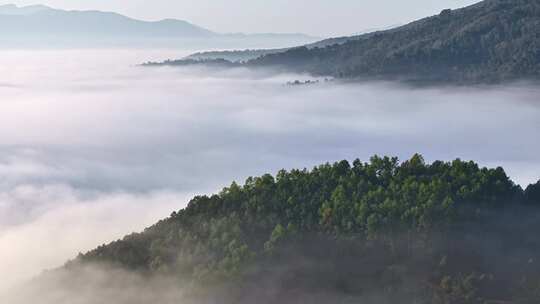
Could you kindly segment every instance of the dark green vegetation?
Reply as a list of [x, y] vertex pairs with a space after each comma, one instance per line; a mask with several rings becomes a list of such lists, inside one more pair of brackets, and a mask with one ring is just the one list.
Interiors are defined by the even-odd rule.
[[533, 204], [540, 202], [540, 181], [533, 185], [530, 185], [525, 191], [525, 198], [526, 202]]
[[190, 59], [181, 59], [179, 60], [167, 60], [163, 62], [148, 62], [141, 65], [144, 66], [174, 66], [178, 67], [187, 66], [199, 66], [221, 68], [229, 68], [242, 66], [238, 63], [236, 63], [223, 59], [204, 59], [200, 60]]
[[275, 66], [301, 72], [309, 72], [314, 74], [348, 78], [373, 78], [428, 81], [479, 82], [496, 82], [519, 79], [537, 79], [540, 75], [540, 0], [485, 0], [475, 5], [457, 10], [445, 10], [439, 15], [423, 19], [395, 29], [378, 33], [372, 36], [326, 47], [309, 49], [305, 47], [292, 49], [283, 53], [271, 54], [249, 62], [254, 66]]
[[215, 195], [195, 197], [188, 206], [140, 233], [98, 248], [67, 264], [67, 269], [75, 270], [82, 265], [103, 263], [138, 272], [150, 277], [157, 275], [176, 277], [180, 285], [189, 286], [197, 300], [224, 303], [457, 303], [540, 303], [540, 240], [537, 235], [540, 224], [540, 183], [530, 186], [525, 192], [511, 181], [502, 168], [491, 169], [481, 168], [474, 162], [461, 161], [425, 163], [419, 154], [409, 160], [399, 164], [397, 158], [373, 157], [369, 163], [358, 161], [322, 165], [310, 170], [280, 171], [275, 177], [268, 175], [248, 179], [244, 185], [233, 184]]
[[235, 52], [222, 52], [195, 54], [189, 59], [226, 59], [232, 61], [244, 61], [245, 65], [252, 67], [270, 67], [294, 72], [348, 79], [385, 80], [394, 80], [425, 83], [449, 83], [453, 84], [494, 83], [519, 80], [537, 80], [540, 76], [540, 0], [486, 0], [476, 4], [459, 10], [444, 10], [438, 15], [430, 17], [397, 28], [362, 35], [324, 40], [318, 43], [290, 49]]

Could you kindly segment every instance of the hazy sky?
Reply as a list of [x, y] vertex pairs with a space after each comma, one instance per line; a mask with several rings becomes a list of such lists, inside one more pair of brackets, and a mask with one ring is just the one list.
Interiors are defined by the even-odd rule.
[[86, 10], [91, 9], [113, 11], [137, 18], [148, 20], [167, 18], [182, 19], [219, 32], [300, 32], [320, 36], [329, 36], [344, 35], [362, 31], [367, 29], [405, 23], [426, 16], [438, 13], [443, 9], [462, 7], [479, 1], [476, 0], [411, 0], [407, 1], [385, 0], [268, 0], [174, 0], [131, 0], [127, 1], [113, 0], [41, 0], [15, 0], [11, 2], [18, 5], [45, 4], [56, 8]]

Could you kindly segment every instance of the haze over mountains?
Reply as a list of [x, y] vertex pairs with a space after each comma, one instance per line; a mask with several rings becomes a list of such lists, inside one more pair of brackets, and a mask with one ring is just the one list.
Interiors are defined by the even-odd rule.
[[537, 80], [540, 76], [540, 0], [485, 0], [474, 5], [456, 10], [443, 10], [440, 14], [389, 30], [370, 33], [358, 36], [329, 39], [297, 48], [237, 53], [209, 53], [211, 59], [221, 57], [234, 60], [234, 55], [242, 54], [246, 66], [255, 67], [270, 67], [293, 72], [350, 79], [374, 79], [466, 84], [473, 83], [493, 83], [520, 80]]
[[[244, 62], [258, 58], [267, 55], [281, 53], [292, 49], [295, 47], [287, 47], [289, 48], [269, 49], [255, 49], [239, 50], [217, 51], [209, 51], [199, 52], [189, 55], [184, 59], [203, 60], [207, 60], [224, 59], [233, 62]], [[360, 39], [370, 36], [382, 31], [399, 27], [401, 25], [393, 25], [383, 28], [373, 28], [358, 32], [351, 36], [345, 36], [330, 38], [311, 43], [305, 45], [303, 46], [309, 49], [318, 48], [322, 48], [333, 45], [346, 43], [348, 41]]]
[[[540, 304], [540, 149], [538, 134], [540, 127], [540, 76], [540, 0], [487, 0], [463, 9], [451, 10], [406, 25], [364, 33], [351, 28], [353, 36], [298, 43], [297, 35], [263, 34], [221, 34], [181, 20], [143, 21], [108, 12], [56, 10], [42, 5], [22, 7], [0, 6], [0, 269], [0, 304], [331, 304]], [[240, 48], [257, 44], [256, 50], [201, 52], [181, 60], [135, 65], [144, 61], [186, 56], [196, 49]], [[426, 86], [403, 85], [400, 81], [431, 84]], [[237, 13], [248, 15], [250, 11], [243, 7]], [[418, 9], [420, 0], [407, 6]]]
[[182, 20], [168, 19], [152, 22], [133, 19], [116, 13], [97, 11], [69, 11], [56, 9], [41, 5], [21, 7], [11, 4], [0, 6], [0, 47], [23, 47], [27, 46], [60, 47], [97, 47], [118, 46], [151, 47], [204, 48], [225, 48], [234, 46], [257, 47], [270, 47], [294, 45], [299, 45], [317, 40], [316, 38], [301, 34], [243, 34], [239, 33], [229, 34], [217, 33]]
[[540, 265], [537, 260], [540, 244], [534, 235], [539, 226], [540, 182], [524, 189], [515, 185], [502, 168], [483, 168], [471, 161], [427, 162], [418, 154], [400, 164], [397, 158], [373, 156], [368, 163], [356, 160], [351, 164], [346, 160], [302, 170], [280, 171], [275, 177], [269, 174], [248, 178], [243, 186], [234, 182], [218, 194], [194, 197], [186, 208], [179, 210], [140, 233], [135, 233], [79, 256], [60, 269], [46, 273], [7, 299], [8, 303], [80, 304], [113, 303], [123, 304], [218, 303], [252, 304], [296, 303], [441, 304], [489, 304], [512, 303], [534, 304], [539, 302]]

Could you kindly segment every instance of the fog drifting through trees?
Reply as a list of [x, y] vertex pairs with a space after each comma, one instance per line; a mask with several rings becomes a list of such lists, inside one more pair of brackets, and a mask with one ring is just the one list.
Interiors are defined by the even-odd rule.
[[3, 281], [0, 289], [40, 273], [44, 269], [58, 266], [76, 254], [143, 228], [185, 205], [191, 195], [215, 192], [232, 180], [244, 181], [246, 177], [287, 168], [309, 167], [328, 161], [359, 158], [365, 160], [374, 154], [395, 155], [405, 159], [420, 151], [428, 160], [474, 159], [482, 165], [504, 167], [513, 180], [524, 185], [537, 181], [540, 168], [540, 143], [537, 139], [540, 121], [539, 89], [523, 83], [500, 87], [460, 88], [412, 88], [390, 83], [340, 84], [336, 83], [297, 87], [284, 86], [287, 81], [310, 77], [246, 71], [239, 69], [223, 71], [205, 69], [144, 68], [135, 66], [140, 62], [180, 56], [174, 52], [83, 51], [1, 52], [0, 60], [0, 116], [0, 273], [9, 274]]

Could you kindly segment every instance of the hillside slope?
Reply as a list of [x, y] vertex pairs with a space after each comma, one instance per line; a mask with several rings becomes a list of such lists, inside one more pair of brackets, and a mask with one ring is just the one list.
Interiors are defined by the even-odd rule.
[[[296, 47], [287, 47], [289, 48], [269, 49], [257, 49], [218, 51], [207, 51], [194, 53], [184, 58], [188, 60], [199, 60], [203, 61], [223, 59], [234, 63], [245, 62], [262, 57], [262, 56], [284, 52], [292, 49]], [[378, 29], [373, 29], [350, 36], [345, 36], [325, 39], [304, 45], [307, 49], [322, 48], [333, 45], [346, 43], [347, 41], [364, 39], [383, 31]], [[391, 26], [384, 30], [388, 30], [398, 26]]]
[[[184, 58], [186, 59], [201, 60], [201, 61], [208, 60], [216, 60], [223, 59], [234, 63], [245, 62], [263, 57], [263, 56], [285, 52], [295, 48], [294, 46], [289, 48], [269, 49], [240, 50], [220, 51], [207, 51], [194, 53]], [[342, 44], [348, 41], [362, 39], [372, 35], [375, 33], [368, 33], [355, 36], [347, 36], [336, 38], [332, 38], [326, 39], [302, 46], [308, 49], [319, 48], [323, 48], [331, 45]]]
[[[373, 157], [368, 164], [357, 160], [351, 164], [345, 161], [318, 166], [312, 170], [280, 171], [276, 177], [269, 175], [248, 179], [243, 187], [235, 183], [216, 195], [195, 197], [186, 208], [140, 233], [100, 247], [69, 262], [61, 272], [59, 280], [74, 294], [88, 292], [89, 285], [84, 279], [87, 265], [103, 265], [107, 269], [119, 269], [140, 274], [144, 278], [160, 277], [159, 288], [144, 294], [145, 301], [156, 303], [174, 303], [169, 298], [180, 295], [163, 286], [175, 286], [187, 289], [189, 297], [195, 303], [397, 303], [455, 304], [470, 303], [537, 303], [540, 299], [540, 244], [535, 233], [540, 227], [540, 183], [523, 190], [509, 179], [502, 168], [491, 169], [481, 168], [473, 162], [462, 161], [425, 163], [419, 154], [400, 164], [396, 158]], [[109, 289], [120, 284], [117, 272], [97, 277], [91, 276], [91, 283]], [[129, 300], [114, 303], [150, 303], [128, 296]], [[157, 283], [143, 284], [145, 290]], [[163, 277], [171, 278], [173, 283], [162, 281]], [[160, 296], [167, 295], [167, 300], [155, 300]], [[92, 292], [102, 297], [108, 293]], [[135, 285], [128, 285], [128, 290], [133, 290]]]
[[477, 4], [458, 10], [445, 10], [439, 15], [423, 19], [395, 29], [378, 33], [363, 39], [351, 40], [346, 43], [311, 49], [306, 47], [292, 49], [282, 53], [270, 54], [248, 62], [252, 66], [270, 66], [300, 72], [307, 72], [317, 75], [329, 75], [345, 78], [398, 79], [428, 81], [447, 81], [467, 83], [474, 82], [493, 82], [518, 79], [537, 79], [540, 75], [540, 0], [486, 0]]

